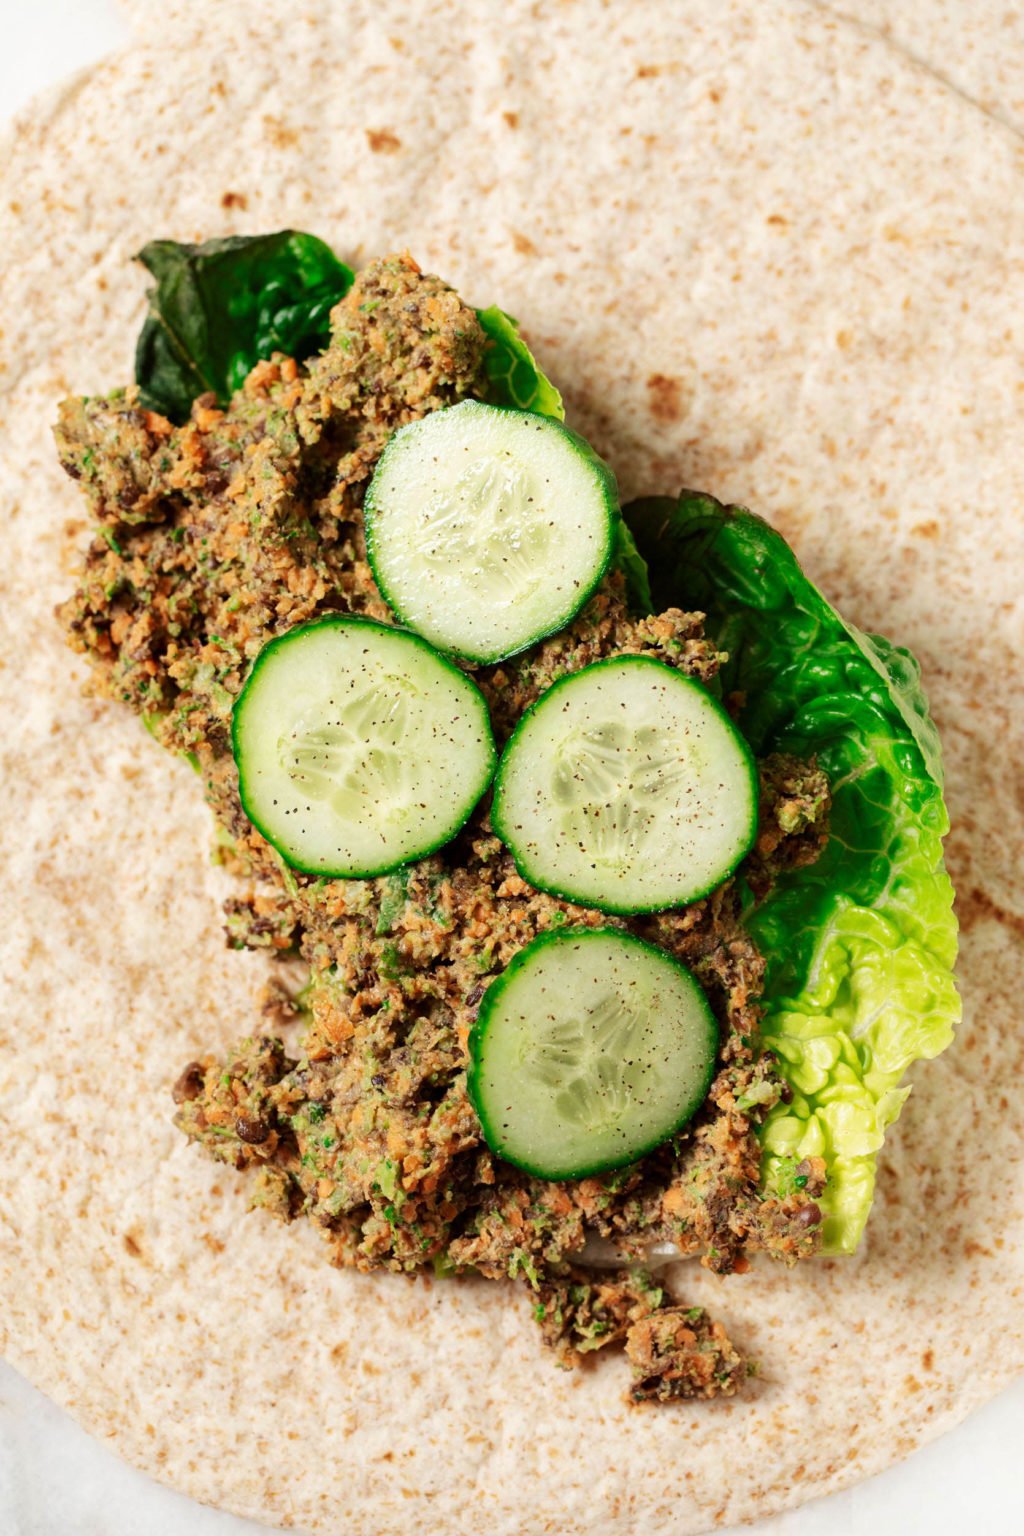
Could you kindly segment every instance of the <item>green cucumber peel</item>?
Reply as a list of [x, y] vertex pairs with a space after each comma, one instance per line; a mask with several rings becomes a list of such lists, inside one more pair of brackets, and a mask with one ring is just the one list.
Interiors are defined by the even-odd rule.
[[[565, 412], [561, 394], [541, 370], [521, 335], [517, 321], [496, 306], [477, 311], [477, 316], [490, 344], [484, 361], [493, 403], [529, 410], [564, 422]], [[647, 566], [637, 547], [630, 529], [621, 515], [616, 515], [614, 523], [614, 541], [609, 569], [622, 572], [628, 605], [633, 613], [644, 616], [652, 611]]]
[[231, 738], [242, 808], [252, 824], [292, 870], [329, 879], [359, 880], [391, 874], [443, 848], [466, 823], [489, 786], [498, 761], [486, 700], [471, 678], [416, 634], [360, 615], [330, 613], [284, 631], [266, 643], [251, 664], [232, 710]]
[[[616, 482], [609, 467], [586, 442], [557, 419], [496, 402], [466, 401], [405, 424], [391, 435], [378, 461], [363, 504], [367, 557], [379, 591], [402, 625], [420, 633], [443, 653], [479, 665], [494, 665], [562, 631], [587, 603], [606, 574], [616, 550], [616, 528], [621, 522]], [[504, 530], [504, 518], [517, 518], [518, 547], [510, 552]], [[481, 482], [480, 469], [485, 464], [504, 478], [498, 495], [489, 471]], [[487, 547], [497, 509], [500, 520], [494, 545]], [[556, 489], [546, 492], [545, 468]], [[462, 489], [467, 474], [472, 489]]]
[[666, 951], [617, 927], [570, 927], [544, 932], [518, 952], [485, 993], [470, 1034], [467, 1090], [488, 1145], [498, 1156], [536, 1177], [551, 1181], [587, 1177], [633, 1164], [682, 1130], [706, 1100], [714, 1074], [718, 1047], [718, 1027], [704, 991], [688, 969]]
[[[558, 677], [522, 714], [503, 750], [494, 781], [490, 824], [511, 852], [520, 876], [536, 889], [614, 917], [662, 911], [695, 903], [719, 887], [749, 852], [757, 836], [758, 780], [756, 764], [747, 742], [717, 698], [702, 683], [654, 656], [614, 655]], [[572, 697], [610, 674], [635, 681], [636, 696], [630, 701], [635, 719], [641, 689], [648, 683], [691, 698], [698, 712], [694, 724], [704, 714], [708, 731], [704, 753], [725, 753], [734, 789], [723, 808], [727, 815], [744, 806], [739, 822], [730, 829], [732, 847], [722, 862], [695, 881], [692, 845], [682, 864], [691, 885], [624, 900], [632, 879], [623, 867], [609, 868], [601, 876], [589, 876], [601, 890], [578, 883], [590, 859], [595, 856], [593, 834], [574, 832], [567, 838], [542, 822], [557, 811], [542, 775], [552, 766], [545, 756], [544, 723], [552, 717], [563, 720], [572, 707]], [[657, 864], [662, 870], [669, 859], [668, 828], [653, 821], [648, 854], [627, 856], [632, 866]], [[720, 777], [713, 769], [688, 768], [688, 794], [700, 801], [708, 786], [701, 782]], [[672, 801], [662, 769], [654, 799], [660, 809]], [[551, 854], [560, 844], [568, 844], [560, 873]], [[588, 852], [582, 866], [574, 863], [572, 853], [586, 842]], [[694, 802], [690, 797], [682, 821], [683, 829], [692, 815]], [[527, 793], [513, 781], [526, 775]], [[613, 814], [610, 802], [601, 815]], [[662, 725], [668, 704], [661, 708]]]

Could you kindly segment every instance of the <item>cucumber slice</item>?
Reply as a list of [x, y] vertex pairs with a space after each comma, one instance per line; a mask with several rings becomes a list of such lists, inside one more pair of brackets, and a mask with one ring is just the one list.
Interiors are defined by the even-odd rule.
[[718, 1040], [717, 1026], [704, 993], [691, 974], [665, 952], [630, 935], [612, 929], [569, 929], [543, 935], [521, 951], [485, 994], [470, 1039], [469, 1093], [489, 1146], [503, 1158], [537, 1177], [554, 1180], [586, 1176], [634, 1162], [684, 1127], [706, 1098], [714, 1071]]
[[522, 717], [505, 750], [497, 773], [492, 818], [493, 829], [511, 850], [521, 875], [536, 887], [613, 914], [653, 911], [682, 905], [705, 895], [723, 881], [752, 846], [757, 831], [758, 781], [750, 750], [717, 701], [699, 683], [652, 657], [626, 656], [599, 662], [556, 681]]
[[441, 848], [464, 824], [492, 779], [496, 755], [485, 699], [471, 680], [417, 636], [367, 619], [334, 615], [298, 627], [267, 644], [259, 654], [233, 709], [232, 738], [242, 804], [248, 818], [294, 869], [327, 876], [364, 877], [385, 873]]
[[593, 593], [611, 558], [618, 515], [614, 476], [584, 441], [548, 416], [468, 401], [404, 426], [393, 435], [378, 463], [364, 505], [368, 555], [378, 587], [399, 618], [439, 648], [477, 663], [491, 663], [515, 653], [563, 627]]

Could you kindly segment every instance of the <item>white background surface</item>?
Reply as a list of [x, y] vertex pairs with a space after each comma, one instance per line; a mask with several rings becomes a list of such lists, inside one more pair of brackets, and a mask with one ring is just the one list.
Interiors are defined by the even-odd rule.
[[[0, 1536], [249, 1536], [257, 1536], [264, 1528], [197, 1505], [149, 1481], [89, 1438], [67, 1417], [0, 1361]], [[1024, 1379], [952, 1434], [868, 1483], [755, 1527], [756, 1536], [959, 1536], [975, 1532], [1005, 1536], [1024, 1531]], [[127, 34], [111, 0], [0, 0], [4, 37], [0, 53], [0, 124], [34, 93], [123, 42]]]

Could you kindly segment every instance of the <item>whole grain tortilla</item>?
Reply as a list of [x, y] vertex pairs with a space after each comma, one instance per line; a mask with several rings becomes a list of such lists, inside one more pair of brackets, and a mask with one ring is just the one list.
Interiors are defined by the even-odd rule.
[[818, 0], [818, 4], [836, 17], [878, 39], [927, 70], [970, 105], [1024, 134], [1024, 9], [1020, 5], [978, 6], [974, 0]]
[[[4, 779], [0, 1124], [9, 1165], [0, 1184], [0, 1339], [11, 1362], [135, 1464], [208, 1502], [308, 1531], [572, 1533], [691, 1533], [778, 1510], [868, 1475], [954, 1424], [1024, 1367], [1024, 1145], [1020, 790], [1022, 641], [1019, 510], [1024, 497], [1020, 285], [1024, 245], [1024, 155], [1013, 131], [876, 36], [801, 1], [468, 5], [361, 0], [331, 9], [217, 1], [155, 7], [135, 3], [136, 44], [26, 114], [0, 162], [0, 509], [4, 531], [0, 750]], [[249, 1028], [263, 962], [222, 947], [207, 817], [189, 769], [163, 755], [125, 711], [86, 700], [52, 615], [84, 530], [80, 498], [58, 471], [47, 428], [61, 395], [107, 388], [128, 378], [144, 283], [128, 259], [151, 236], [191, 239], [291, 225], [314, 229], [352, 263], [403, 245], [477, 304], [499, 302], [517, 316], [566, 397], [570, 419], [616, 467], [624, 496], [694, 484], [762, 511], [791, 539], [810, 573], [853, 621], [911, 646], [921, 659], [947, 752], [951, 871], [960, 894], [965, 1021], [955, 1048], [914, 1073], [915, 1091], [887, 1143], [869, 1236], [857, 1257], [719, 1280], [690, 1265], [670, 1278], [687, 1301], [708, 1304], [763, 1368], [742, 1399], [654, 1410], [626, 1408], [621, 1357], [568, 1376], [554, 1369], [517, 1293], [489, 1283], [420, 1282], [331, 1271], [312, 1232], [247, 1215], [240, 1180], [205, 1161], [170, 1127], [168, 1085], [186, 1059]]]

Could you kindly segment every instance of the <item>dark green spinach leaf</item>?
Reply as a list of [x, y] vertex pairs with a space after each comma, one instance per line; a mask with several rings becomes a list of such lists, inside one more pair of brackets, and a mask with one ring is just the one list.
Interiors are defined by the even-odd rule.
[[136, 345], [135, 374], [143, 403], [179, 423], [187, 418], [194, 398], [211, 390], [224, 405], [255, 363], [279, 350], [300, 360], [322, 349], [329, 339], [329, 312], [353, 283], [353, 273], [321, 239], [307, 233], [285, 230], [260, 236], [233, 236], [190, 246], [166, 239], [149, 242], [137, 256], [157, 281], [149, 293], [149, 313]]

